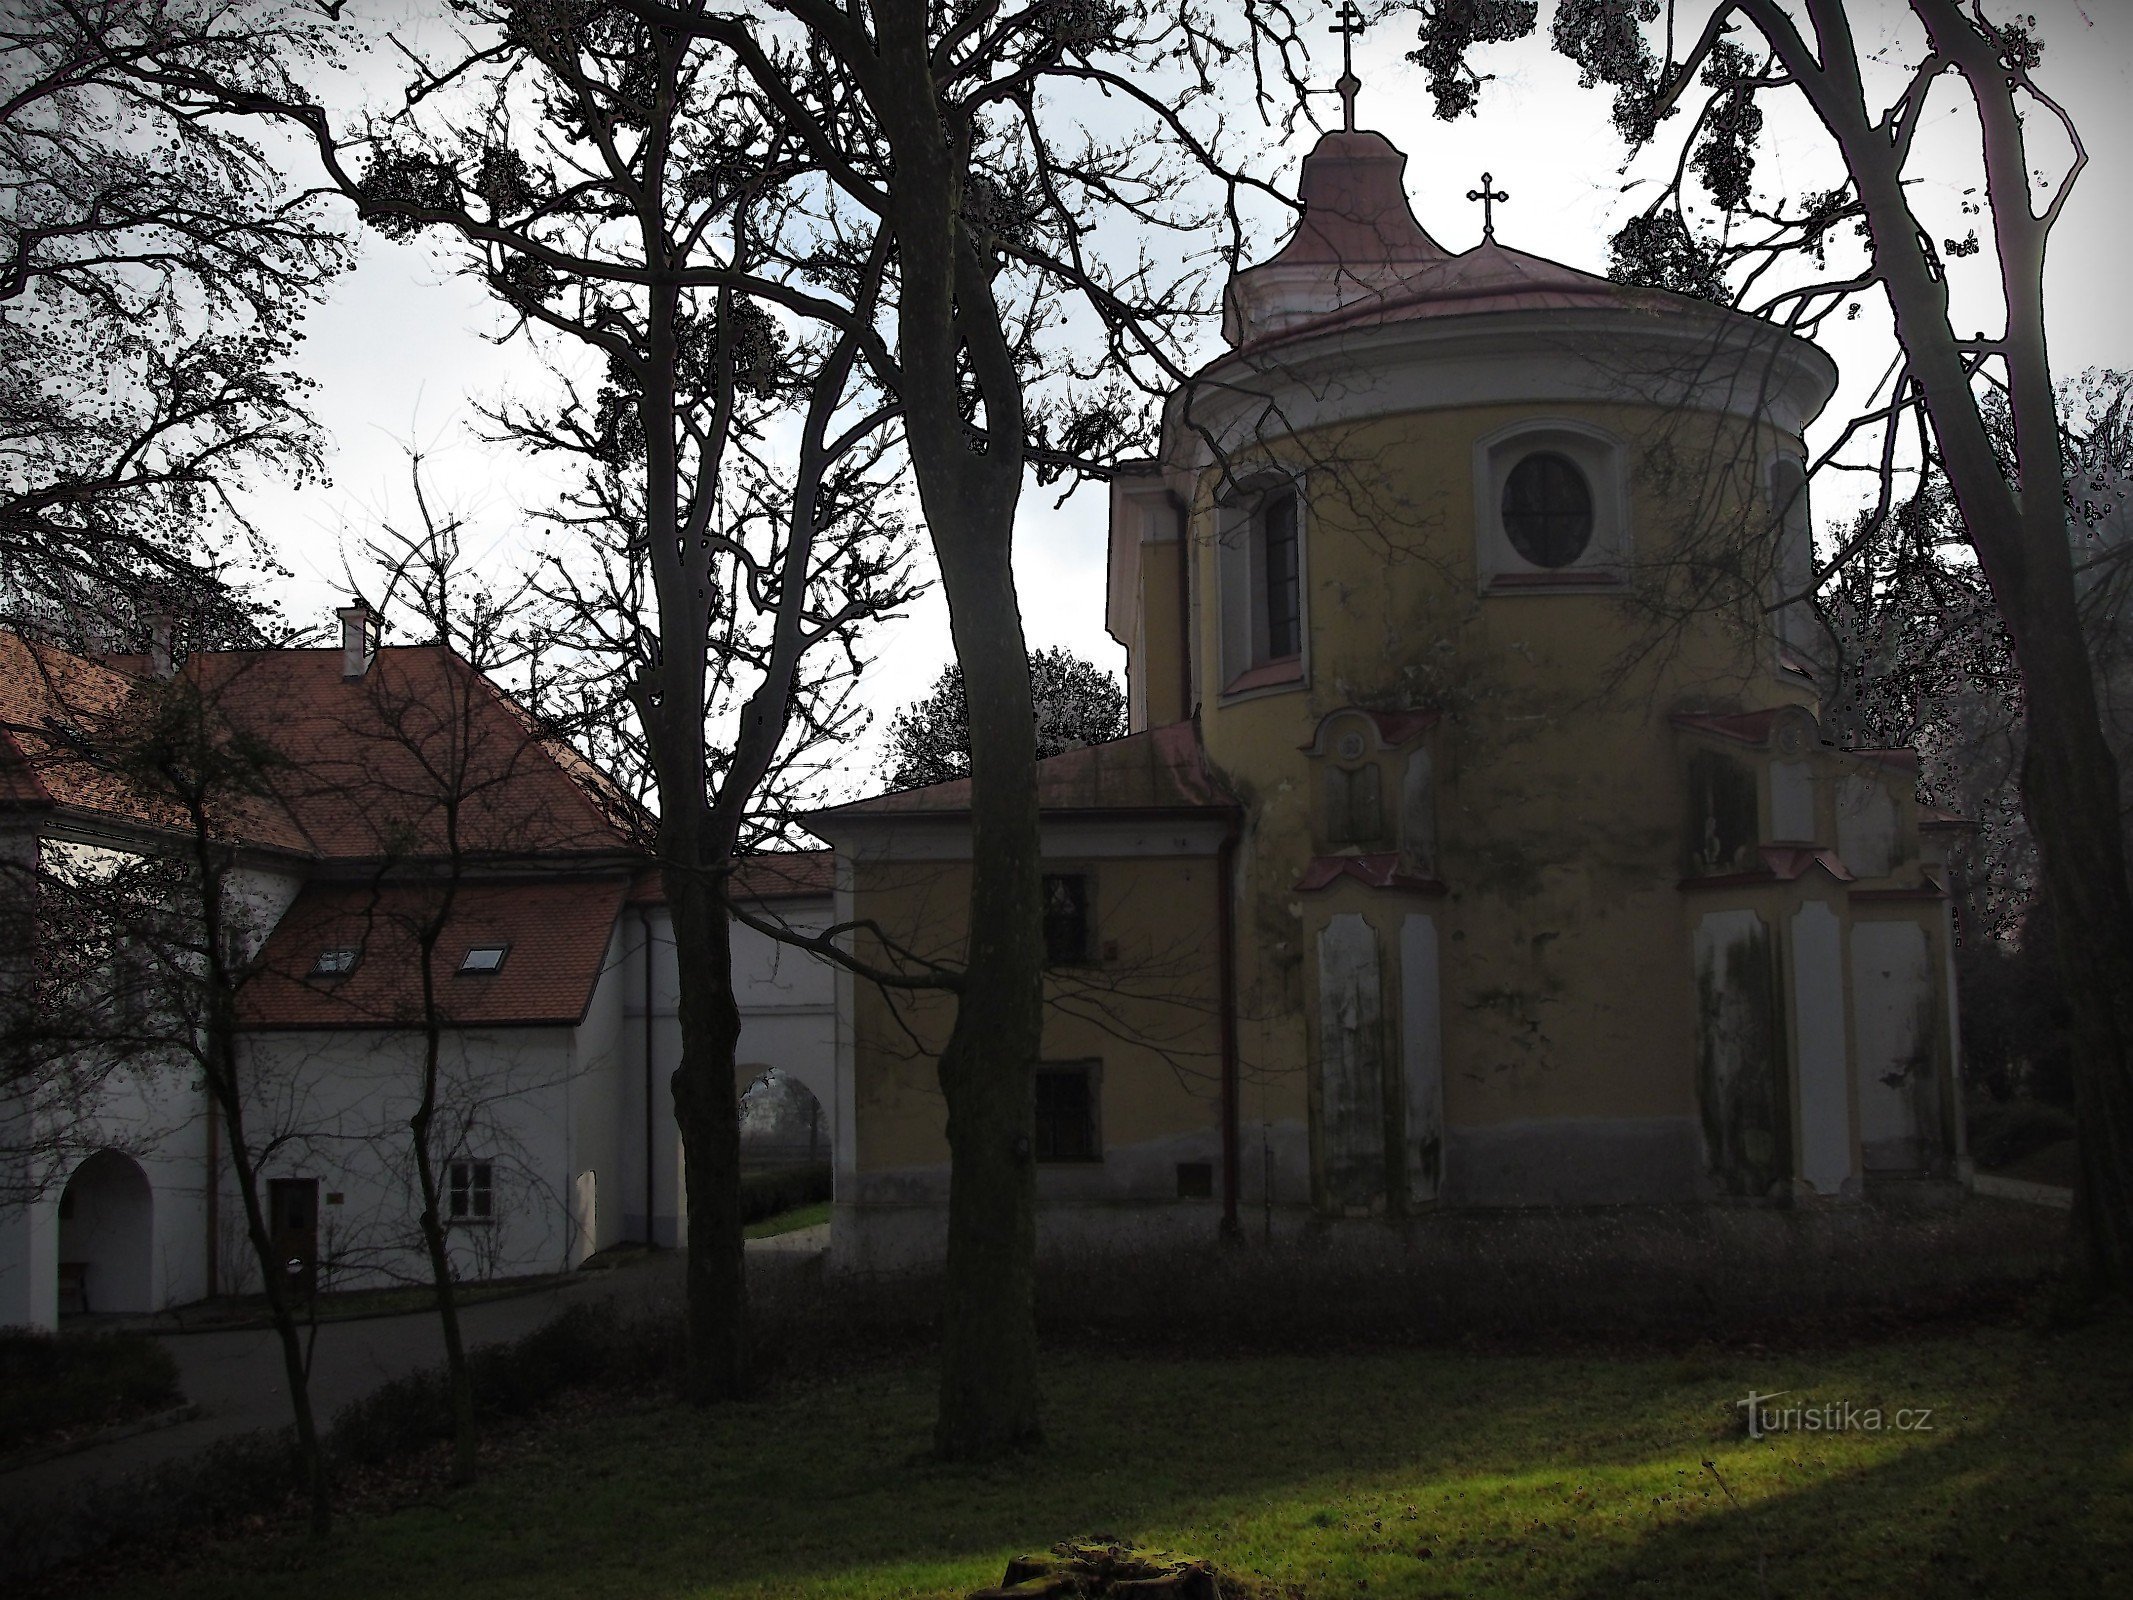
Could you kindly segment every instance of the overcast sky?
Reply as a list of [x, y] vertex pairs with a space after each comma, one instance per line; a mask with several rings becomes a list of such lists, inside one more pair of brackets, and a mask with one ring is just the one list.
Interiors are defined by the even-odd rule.
[[[309, 325], [303, 364], [319, 382], [317, 413], [331, 440], [332, 485], [300, 494], [262, 485], [249, 506], [273, 534], [293, 577], [280, 590], [292, 620], [324, 619], [346, 596], [343, 551], [382, 517], [408, 515], [403, 442], [414, 439], [431, 455], [430, 484], [481, 530], [473, 549], [500, 566], [524, 551], [525, 507], [538, 502], [544, 482], [521, 458], [477, 442], [469, 404], [541, 382], [524, 345], [491, 342], [505, 324], [482, 288], [452, 274], [445, 250], [392, 244], [369, 235], [357, 270], [342, 279]], [[1480, 209], [1463, 198], [1487, 169], [1512, 198], [1498, 209], [1497, 234], [1505, 245], [1604, 272], [1609, 234], [1645, 203], [1644, 166], [1624, 176], [1605, 91], [1580, 91], [1575, 70], [1538, 39], [1478, 57], [1493, 74], [1476, 116], [1449, 125], [1432, 119], [1420, 72], [1402, 59], [1413, 42], [1411, 21], [1396, 14], [1372, 28], [1358, 45], [1359, 125], [1380, 129], [1410, 156], [1406, 179], [1418, 219], [1449, 250], [1466, 250], [1480, 239]], [[2133, 143], [2133, 6], [2122, 0], [2025, 0], [2039, 16], [2046, 49], [2039, 81], [2073, 113], [2092, 160], [2052, 240], [2046, 302], [2055, 371], [2068, 376], [2090, 366], [2133, 367], [2133, 295], [2126, 290], [2127, 162]], [[1031, 644], [1062, 646], [1120, 672], [1124, 655], [1102, 631], [1106, 512], [1101, 490], [1085, 489], [1055, 512], [1052, 492], [1032, 486], [1024, 498], [1016, 565]], [[1951, 238], [1963, 232], [1962, 189], [1976, 180], [1976, 132], [1955, 89], [1942, 87], [1922, 138], [1916, 201]], [[924, 691], [949, 656], [943, 609], [931, 598], [875, 635], [872, 703], [886, 714]], [[1835, 173], [1811, 124], [1790, 122], [1777, 97], [1763, 97], [1772, 120], [1760, 174], [1791, 192], [1833, 184]], [[1825, 438], [1884, 372], [1891, 356], [1883, 317], [1866, 315], [1823, 340], [1843, 368], [1845, 386], [1822, 420]], [[1885, 32], [1892, 64], [1917, 57], [1901, 0], [1862, 0], [1852, 8], [1865, 50]], [[1957, 283], [1960, 321], [1997, 329], [1987, 251]], [[2053, 179], [2065, 166], [2063, 150], [2031, 119], [2039, 169]], [[1284, 188], [1314, 136], [1306, 129], [1279, 154]], [[1336, 42], [1314, 26], [1322, 83], [1339, 71]], [[379, 0], [420, 28], [434, 8], [416, 0]], [[871, 750], [847, 766], [853, 793], [870, 787]], [[1202, 353], [1221, 348], [1211, 327]], [[1330, 96], [1319, 115], [1338, 122]]]

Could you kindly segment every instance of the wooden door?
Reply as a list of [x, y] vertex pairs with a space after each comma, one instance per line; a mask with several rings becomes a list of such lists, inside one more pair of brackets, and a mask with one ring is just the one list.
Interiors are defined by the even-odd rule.
[[270, 1181], [270, 1227], [276, 1262], [280, 1263], [284, 1284], [306, 1299], [315, 1292], [317, 1279], [319, 1181], [315, 1179], [275, 1179]]

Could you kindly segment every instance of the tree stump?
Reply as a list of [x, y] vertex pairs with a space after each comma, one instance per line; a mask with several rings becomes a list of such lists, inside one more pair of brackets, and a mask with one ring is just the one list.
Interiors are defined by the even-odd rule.
[[1121, 1540], [1097, 1538], [1061, 1542], [1047, 1554], [1017, 1557], [1008, 1562], [1001, 1584], [973, 1592], [968, 1600], [1239, 1600], [1255, 1591], [1242, 1582], [1226, 1579], [1207, 1560], [1133, 1547]]

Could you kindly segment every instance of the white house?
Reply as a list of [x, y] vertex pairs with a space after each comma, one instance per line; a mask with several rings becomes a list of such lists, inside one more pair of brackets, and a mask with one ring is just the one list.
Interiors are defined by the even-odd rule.
[[[279, 1258], [297, 1275], [349, 1286], [423, 1276], [407, 1122], [418, 1101], [432, 1015], [437, 1022], [438, 1124], [445, 1206], [463, 1274], [484, 1277], [565, 1268], [620, 1240], [682, 1243], [685, 1184], [666, 1082], [678, 1057], [677, 962], [658, 877], [613, 786], [443, 647], [378, 648], [368, 611], [348, 609], [340, 649], [90, 659], [0, 632], [0, 857], [14, 886], [171, 855], [188, 841], [182, 808], [117, 772], [107, 754], [167, 683], [226, 737], [265, 749], [263, 788], [216, 797], [210, 830], [231, 865], [222, 899], [250, 977], [238, 991], [245, 1130]], [[257, 1283], [227, 1144], [195, 1069], [167, 1050], [104, 1072], [93, 1059], [58, 1073], [11, 1064], [0, 1106], [0, 1323], [54, 1327], [59, 1310], [152, 1311]], [[818, 1095], [834, 1142], [832, 985], [826, 968], [746, 927], [735, 928], [734, 972], [744, 1015], [739, 1087], [774, 1068]], [[831, 904], [826, 853], [754, 859], [738, 882], [765, 914], [810, 931], [827, 925]], [[15, 900], [26, 929], [34, 902]]]

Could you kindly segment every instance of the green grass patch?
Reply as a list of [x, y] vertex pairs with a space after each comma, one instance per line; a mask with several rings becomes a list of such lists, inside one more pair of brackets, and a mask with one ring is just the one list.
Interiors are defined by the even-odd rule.
[[744, 1228], [744, 1237], [748, 1239], [768, 1238], [827, 1224], [831, 1217], [831, 1203], [826, 1200], [790, 1209]]
[[157, 1341], [143, 1334], [127, 1332], [63, 1336], [10, 1330], [0, 1331], [0, 1456], [30, 1449], [174, 1407], [182, 1402], [175, 1361]]
[[[2048, 1337], [2004, 1329], [1834, 1349], [1617, 1357], [1400, 1351], [1336, 1356], [1216, 1359], [1059, 1353], [1046, 1363], [1047, 1448], [982, 1470], [927, 1459], [935, 1374], [923, 1360], [791, 1375], [761, 1400], [707, 1411], [642, 1400], [529, 1438], [511, 1462], [470, 1489], [392, 1513], [352, 1517], [317, 1551], [294, 1534], [219, 1545], [202, 1570], [131, 1591], [157, 1600], [277, 1598], [297, 1588], [319, 1600], [485, 1596], [713, 1600], [802, 1595], [841, 1600], [929, 1600], [997, 1581], [1006, 1558], [1096, 1531], [1205, 1557], [1313, 1596], [1612, 1597], [1805, 1596], [2057, 1596], [2127, 1592], [2133, 1581], [2133, 1380], [2122, 1323]], [[1795, 1404], [1881, 1412], [1883, 1428], [1747, 1435], [1738, 1401], [1752, 1390]]]

